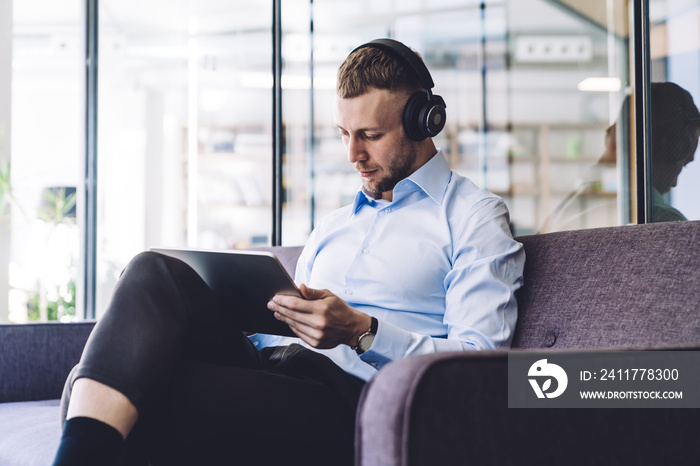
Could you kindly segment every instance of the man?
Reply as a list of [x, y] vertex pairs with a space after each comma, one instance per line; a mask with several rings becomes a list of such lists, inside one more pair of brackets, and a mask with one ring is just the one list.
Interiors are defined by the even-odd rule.
[[148, 252], [136, 257], [120, 277], [110, 306], [92, 334], [79, 365], [66, 382], [70, 399], [62, 442], [54, 464], [106, 464], [105, 459], [119, 454], [151, 459], [155, 464], [274, 464], [278, 462], [313, 464], [352, 464], [354, 414], [362, 384], [387, 362], [410, 355], [441, 351], [487, 349], [510, 344], [516, 318], [515, 290], [521, 285], [524, 254], [521, 245], [512, 239], [508, 226], [508, 212], [501, 200], [451, 171], [429, 137], [444, 126], [444, 101], [431, 93], [422, 61], [400, 43], [384, 41], [364, 45], [351, 53], [339, 70], [336, 122], [350, 159], [363, 181], [354, 203], [329, 215], [312, 234], [298, 262], [296, 277], [304, 299], [276, 295], [268, 306], [275, 316], [289, 325], [299, 338], [294, 339], [258, 334], [246, 339], [231, 320], [232, 311], [219, 303], [194, 271], [177, 260]]

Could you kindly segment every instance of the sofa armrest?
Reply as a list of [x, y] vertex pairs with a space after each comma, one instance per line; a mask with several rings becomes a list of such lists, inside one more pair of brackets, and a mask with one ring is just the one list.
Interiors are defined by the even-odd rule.
[[60, 398], [66, 378], [73, 366], [78, 362], [87, 339], [94, 325], [93, 321], [69, 323], [0, 324], [0, 402], [28, 401]]
[[403, 466], [433, 464], [584, 464], [698, 464], [700, 458], [700, 409], [508, 409], [508, 352], [500, 350], [471, 353], [446, 353], [406, 358], [388, 365], [377, 374], [364, 389], [358, 410], [356, 432], [356, 464], [363, 466]]

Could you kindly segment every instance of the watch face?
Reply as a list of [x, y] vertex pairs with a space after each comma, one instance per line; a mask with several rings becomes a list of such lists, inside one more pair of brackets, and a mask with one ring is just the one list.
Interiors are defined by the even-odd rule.
[[365, 334], [363, 335], [362, 335], [358, 342], [358, 347], [361, 352], [366, 352], [371, 346], [375, 338], [375, 334]]

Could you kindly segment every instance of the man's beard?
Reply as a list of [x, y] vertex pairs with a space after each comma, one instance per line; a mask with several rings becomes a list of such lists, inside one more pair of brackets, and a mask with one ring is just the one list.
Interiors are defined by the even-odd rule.
[[406, 178], [412, 173], [413, 167], [417, 158], [417, 152], [415, 146], [409, 143], [404, 143], [399, 149], [398, 153], [402, 155], [395, 158], [386, 169], [387, 173], [384, 177], [377, 180], [367, 180], [363, 182], [363, 190], [369, 194], [380, 195], [385, 192], [393, 191], [397, 183]]

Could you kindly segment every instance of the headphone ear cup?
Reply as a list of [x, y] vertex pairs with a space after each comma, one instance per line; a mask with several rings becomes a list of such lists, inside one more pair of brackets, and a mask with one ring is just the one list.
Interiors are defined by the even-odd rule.
[[421, 123], [421, 127], [427, 136], [432, 137], [436, 136], [444, 128], [446, 121], [446, 105], [442, 97], [438, 95], [433, 95], [431, 100], [422, 108], [419, 118]]
[[421, 141], [428, 137], [427, 132], [423, 129], [424, 127], [422, 123], [421, 114], [425, 112], [424, 107], [426, 107], [428, 103], [427, 95], [425, 92], [417, 91], [409, 98], [405, 106], [403, 114], [403, 124], [406, 135], [412, 140], [417, 141]]
[[444, 128], [446, 119], [445, 104], [441, 96], [437, 95], [432, 96], [432, 100], [428, 100], [427, 93], [419, 91], [411, 96], [407, 102], [403, 114], [403, 123], [405, 132], [408, 137], [415, 141], [421, 141], [429, 137], [434, 137]]

